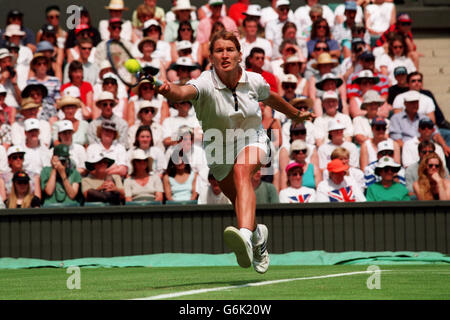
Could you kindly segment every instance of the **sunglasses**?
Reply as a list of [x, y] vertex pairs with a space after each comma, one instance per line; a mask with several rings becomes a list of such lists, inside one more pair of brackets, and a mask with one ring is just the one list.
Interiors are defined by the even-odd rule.
[[81, 47], [81, 50], [90, 50], [88, 51], [92, 50], [92, 47]]
[[307, 152], [307, 149], [303, 149], [299, 150], [293, 150], [294, 155], [295, 154], [301, 154], [299, 153], [304, 154], [308, 153]]
[[411, 26], [411, 23], [409, 22], [401, 22], [400, 24], [403, 26]]
[[428, 124], [423, 124], [419, 126], [419, 129], [423, 130], [428, 129], [433, 129], [434, 127], [434, 125]]
[[102, 107], [109, 107], [107, 106], [111, 107], [113, 107], [116, 105], [112, 102], [104, 102], [100, 104]]
[[9, 157], [13, 160], [21, 159], [19, 160], [24, 160], [24, 155], [13, 155]]
[[38, 62], [37, 61], [36, 66], [43, 66], [41, 65], [47, 66], [48, 65], [47, 62]]
[[282, 83], [282, 88], [285, 89], [296, 89], [297, 85], [295, 84], [288, 83], [284, 83], [283, 85]]
[[52, 19], [59, 19], [60, 16], [58, 15], [48, 15], [47, 18]]
[[123, 28], [120, 26], [111, 26], [109, 27], [113, 30], [117, 30], [117, 29], [121, 30]]
[[153, 87], [150, 85], [143, 85], [139, 88], [144, 91], [150, 90], [153, 90]]
[[277, 9], [280, 9], [278, 10], [282, 12], [286, 11], [286, 12], [290, 10], [290, 7], [281, 7]]
[[318, 24], [317, 29], [325, 29], [329, 26], [325, 25], [319, 25]]
[[321, 51], [328, 52], [329, 50], [329, 48], [327, 47], [316, 47], [315, 46], [314, 51]]
[[293, 132], [292, 130], [292, 135], [304, 135], [306, 134], [306, 130], [294, 130]]
[[149, 108], [147, 108], [140, 111], [145, 114], [152, 113], [153, 115], [153, 110]]
[[26, 181], [18, 180], [20, 181], [15, 181], [16, 184], [21, 185], [28, 185], [29, 183], [30, 182]]
[[430, 154], [428, 153], [432, 153], [435, 151], [431, 150], [422, 150], [419, 152], [423, 155]]
[[392, 151], [388, 150], [384, 150], [379, 152], [382, 156], [391, 156], [395, 153]]
[[384, 131], [386, 130], [386, 126], [382, 125], [374, 125], [373, 128], [378, 131]]
[[180, 31], [182, 32], [186, 31], [190, 31], [191, 33], [192, 29], [190, 28], [181, 28]]
[[105, 85], [114, 85], [118, 83], [114, 80], [104, 80], [103, 83]]
[[311, 20], [313, 20], [317, 19], [321, 17], [321, 15], [310, 15]]
[[389, 171], [394, 173], [395, 171], [396, 170], [392, 167], [385, 167], [381, 169], [382, 171], [387, 172]]
[[428, 168], [430, 169], [434, 168], [439, 169], [440, 168], [440, 164], [428, 164]]
[[293, 177], [300, 176], [301, 178], [302, 174], [303, 173], [298, 172], [293, 172], [295, 173], [290, 173], [289, 176], [295, 176]]

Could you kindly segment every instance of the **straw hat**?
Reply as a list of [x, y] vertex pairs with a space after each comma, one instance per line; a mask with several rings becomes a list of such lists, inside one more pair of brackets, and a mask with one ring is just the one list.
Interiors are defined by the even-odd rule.
[[48, 61], [46, 62], [50, 64], [50, 59], [45, 55], [43, 54], [45, 53], [40, 52], [35, 54], [34, 53], [33, 59], [32, 59], [30, 64], [32, 65], [35, 64], [37, 59], [44, 58], [44, 59]]
[[333, 59], [329, 53], [325, 52], [325, 53], [320, 54], [316, 62], [311, 65], [312, 68], [317, 69], [318, 69], [318, 66], [322, 64], [332, 64], [333, 66], [333, 68], [339, 65], [338, 61], [335, 59]]
[[35, 103], [33, 98], [29, 97], [28, 98], [22, 99], [20, 111], [35, 108], [40, 108], [41, 106], [41, 104]]
[[105, 9], [110, 10], [129, 10], [128, 8], [124, 6], [124, 1], [122, 0], [110, 0], [110, 2], [108, 6], [105, 6]]
[[96, 100], [96, 105], [98, 106], [100, 102], [107, 101], [113, 101], [116, 105], [117, 103], [117, 102], [112, 93], [107, 91], [102, 91], [104, 92], [101, 92], [97, 101]]
[[309, 109], [311, 109], [313, 106], [313, 100], [307, 97], [297, 97], [299, 98], [295, 98], [289, 101], [290, 104], [295, 107], [301, 106], [305, 106]]
[[365, 110], [367, 104], [376, 103], [380, 106], [384, 104], [385, 101], [381, 97], [377, 91], [373, 90], [368, 90], [363, 96], [363, 101], [360, 108], [363, 110]]
[[70, 95], [64, 95], [61, 100], [58, 101], [56, 106], [57, 110], [58, 110], [68, 105], [74, 105], [78, 107], [76, 108], [80, 108], [81, 106], [81, 100], [77, 98]]

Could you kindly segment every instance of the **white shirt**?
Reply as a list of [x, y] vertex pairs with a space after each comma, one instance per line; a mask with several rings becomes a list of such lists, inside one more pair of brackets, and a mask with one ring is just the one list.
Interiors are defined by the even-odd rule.
[[[418, 112], [419, 114], [426, 115], [430, 113], [435, 111], [435, 105], [432, 99], [426, 95], [421, 93], [420, 92], [419, 99], [419, 107]], [[404, 99], [406, 92], [400, 94], [396, 96], [393, 102], [393, 108], [396, 109], [401, 109], [403, 112], [405, 108], [404, 102]]]
[[266, 38], [257, 37], [255, 41], [251, 43], [247, 41], [248, 40], [244, 37], [245, 38], [240, 39], [241, 51], [242, 53], [243, 63], [247, 57], [250, 53], [251, 51], [254, 47], [258, 47], [263, 49], [265, 53], [265, 57], [271, 59], [273, 54], [272, 53], [272, 46], [269, 40], [265, 39]]
[[[420, 158], [418, 151], [418, 147], [420, 143], [418, 136], [410, 139], [404, 143], [402, 150], [402, 164], [405, 169], [412, 164], [419, 162]], [[435, 147], [435, 151], [441, 159], [445, 168], [446, 168], [446, 160], [444, 152], [442, 148], [438, 143], [434, 143]]]
[[[338, 16], [342, 16], [344, 18], [341, 22], [346, 21], [345, 10], [345, 4], [340, 4], [335, 8], [334, 12], [335, 20]], [[357, 9], [357, 10], [355, 18], [355, 23], [362, 23], [364, 17], [362, 8], [358, 4]]]
[[[11, 125], [11, 129], [12, 145], [21, 145], [25, 144], [26, 136], [25, 137], [24, 123], [17, 121]], [[39, 141], [48, 148], [51, 142], [51, 130], [49, 122], [41, 119], [39, 121], [40, 126]]]
[[[321, 181], [317, 188], [317, 198], [316, 202], [345, 202], [344, 199], [351, 200], [348, 202], [362, 202], [366, 201], [364, 194], [360, 191], [359, 187], [355, 186], [355, 182], [352, 178], [348, 176], [344, 176], [343, 182], [338, 185], [334, 183], [329, 179]], [[349, 191], [342, 189], [349, 187]]]
[[7, 154], [6, 150], [3, 145], [0, 145], [0, 172], [5, 172], [10, 171], [9, 165], [8, 162]]
[[[262, 8], [261, 13], [260, 24], [265, 28], [269, 21], [276, 20], [277, 20], [279, 16], [275, 9], [274, 10], [271, 6], [267, 6], [269, 7]], [[295, 18], [293, 10], [291, 9], [288, 14], [288, 20], [291, 21], [295, 21]]]
[[106, 149], [101, 143], [94, 143], [89, 145], [86, 150], [87, 154], [89, 154], [93, 152], [98, 153], [102, 153], [106, 157], [114, 160], [114, 165], [123, 165], [127, 167], [128, 167], [127, 154], [127, 153], [123, 145], [114, 141], [110, 148]]
[[314, 189], [307, 187], [303, 186], [299, 188], [288, 187], [280, 191], [279, 195], [279, 199], [280, 203], [305, 203], [316, 202], [316, 192]]
[[28, 148], [24, 143], [22, 146], [25, 151], [23, 167], [27, 170], [35, 174], [40, 174], [43, 168], [44, 167], [51, 166], [51, 158], [53, 154], [51, 152], [46, 146], [42, 145], [36, 148]]
[[297, 38], [301, 38], [301, 31], [300, 33], [301, 28], [300, 28], [295, 20], [289, 20], [289, 18], [285, 21], [281, 21], [277, 18], [276, 20], [272, 20], [268, 22], [265, 28], [265, 38], [268, 40], [272, 41], [273, 47], [274, 48], [273, 54], [274, 57], [279, 57], [280, 55], [279, 51], [274, 49], [278, 47], [282, 43], [283, 39], [282, 29], [286, 22], [291, 22], [297, 25]]
[[386, 67], [389, 73], [389, 80], [391, 81], [391, 85], [397, 84], [397, 80], [396, 80], [393, 72], [396, 67], [402, 66], [406, 68], [408, 73], [415, 72], [416, 68], [414, 64], [411, 59], [405, 56], [396, 57], [393, 59], [387, 54], [383, 54], [375, 59], [375, 66], [378, 71], [382, 66]]
[[351, 167], [359, 168], [359, 151], [355, 144], [351, 142], [346, 141], [342, 144], [340, 146], [332, 144], [331, 141], [323, 144], [318, 148], [319, 164], [320, 169], [326, 169], [328, 162], [331, 161], [331, 154], [337, 147], [341, 147], [347, 149], [350, 153], [349, 163]]
[[16, 68], [17, 76], [17, 81], [18, 87], [22, 90], [26, 87], [26, 83], [28, 79], [28, 76], [30, 68], [30, 64], [33, 58], [33, 53], [30, 48], [26, 46], [20, 45], [15, 70]]
[[[371, 120], [364, 116], [358, 116], [354, 118], [353, 117], [353, 122], [354, 136], [359, 135], [363, 135], [370, 138], [373, 138], [373, 133], [371, 125]], [[385, 119], [386, 123], [387, 123], [386, 130], [387, 134], [389, 131], [389, 119]]]
[[324, 113], [323, 115], [319, 117], [314, 120], [314, 127], [315, 139], [325, 139], [325, 141], [328, 141], [328, 125], [330, 120], [335, 119], [340, 123], [341, 123], [345, 126], [344, 133], [345, 138], [349, 137], [353, 137], [354, 133], [353, 126], [351, 118], [347, 115], [337, 111], [336, 116], [332, 117]]
[[388, 29], [390, 25], [391, 15], [395, 5], [391, 2], [385, 2], [380, 5], [374, 4], [370, 4], [365, 7], [365, 12], [369, 14], [369, 17], [366, 22], [366, 27], [370, 28], [376, 32], [384, 32]]
[[[310, 10], [311, 8], [307, 5], [303, 5], [305, 6], [301, 6], [295, 11], [294, 16], [295, 14], [295, 20], [301, 27], [303, 29], [312, 25], [312, 22], [310, 16]], [[334, 25], [335, 16], [332, 10], [326, 5], [322, 5], [322, 10], [323, 12], [322, 17], [327, 20], [327, 23], [331, 29]]]

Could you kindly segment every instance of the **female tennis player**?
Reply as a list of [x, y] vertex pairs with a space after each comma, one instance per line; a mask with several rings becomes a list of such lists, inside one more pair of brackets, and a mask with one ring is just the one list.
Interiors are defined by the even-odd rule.
[[260, 101], [285, 114], [295, 122], [300, 122], [313, 118], [313, 113], [301, 112], [283, 100], [278, 94], [271, 92], [268, 84], [260, 74], [244, 71], [240, 65], [242, 58], [239, 41], [233, 33], [223, 31], [214, 35], [210, 43], [210, 58], [212, 70], [204, 71], [199, 78], [192, 80], [181, 86], [166, 82], [159, 88], [159, 92], [170, 101], [191, 101], [204, 131], [204, 146], [207, 154], [210, 171], [219, 182], [221, 190], [232, 202], [236, 212], [238, 228], [230, 226], [225, 229], [224, 234], [225, 243], [235, 254], [239, 265], [245, 269], [252, 265], [257, 272], [262, 273], [267, 271], [269, 264], [269, 257], [266, 247], [268, 235], [267, 226], [255, 222], [256, 199], [251, 180], [252, 175], [264, 164], [270, 163], [269, 139], [262, 126], [262, 117], [258, 101]]

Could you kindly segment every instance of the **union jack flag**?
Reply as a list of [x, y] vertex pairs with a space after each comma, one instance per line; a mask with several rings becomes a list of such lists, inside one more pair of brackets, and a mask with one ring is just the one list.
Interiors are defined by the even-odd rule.
[[311, 194], [300, 194], [302, 195], [295, 196], [291, 196], [288, 198], [294, 201], [294, 202], [305, 203], [309, 202], [310, 198], [311, 198]]
[[344, 187], [340, 189], [334, 190], [328, 193], [329, 198], [331, 203], [332, 202], [355, 202], [356, 200], [351, 186], [347, 186], [349, 187]]

